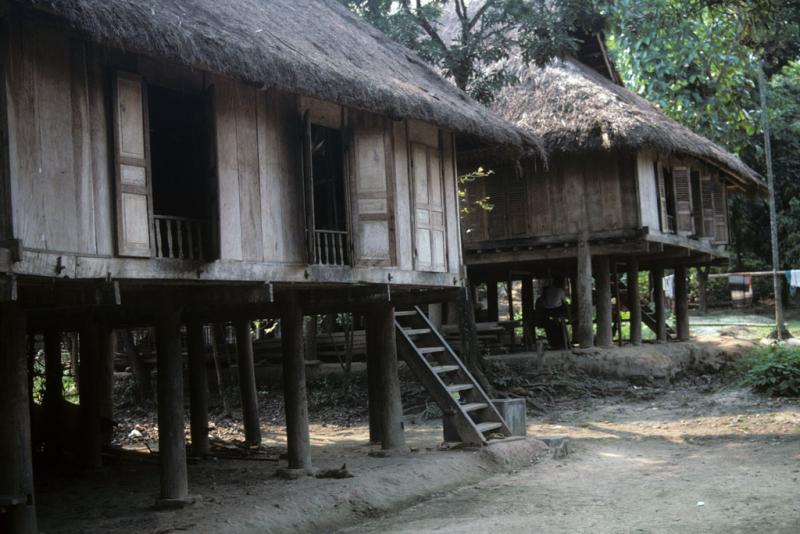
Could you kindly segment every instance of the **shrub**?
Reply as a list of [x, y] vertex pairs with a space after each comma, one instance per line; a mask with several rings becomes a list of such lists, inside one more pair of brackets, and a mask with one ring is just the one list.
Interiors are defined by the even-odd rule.
[[739, 363], [739, 370], [743, 376], [742, 383], [756, 391], [772, 396], [800, 396], [800, 347], [778, 346], [755, 349], [747, 354]]

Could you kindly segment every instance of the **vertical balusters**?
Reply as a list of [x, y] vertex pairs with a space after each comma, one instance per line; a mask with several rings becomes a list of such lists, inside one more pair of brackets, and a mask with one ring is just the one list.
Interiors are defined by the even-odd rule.
[[162, 245], [161, 226], [161, 222], [159, 218], [154, 218], [155, 242], [156, 257], [162, 257], [163, 255]]
[[342, 244], [343, 238], [342, 234], [337, 234], [337, 249], [338, 259], [337, 263], [341, 265], [344, 265], [344, 258]]
[[187, 246], [187, 259], [196, 259], [194, 252], [194, 232], [198, 222], [190, 220], [186, 222]]
[[168, 218], [164, 220], [166, 224], [167, 242], [167, 252], [166, 257], [173, 258], [174, 256], [173, 236], [172, 229], [172, 220]]
[[177, 257], [181, 259], [185, 258], [184, 257], [183, 236], [183, 231], [185, 227], [185, 221], [178, 219], [175, 220], [176, 232], [176, 236], [178, 248]]

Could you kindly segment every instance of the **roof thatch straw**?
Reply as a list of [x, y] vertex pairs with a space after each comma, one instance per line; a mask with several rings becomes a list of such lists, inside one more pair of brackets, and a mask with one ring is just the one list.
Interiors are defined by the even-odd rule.
[[420, 119], [492, 143], [516, 146], [526, 152], [541, 146], [534, 137], [506, 122], [443, 79], [410, 50], [390, 40], [382, 33], [357, 17], [335, 0], [18, 0], [18, 4], [33, 7], [62, 19], [73, 29], [103, 45], [164, 59], [221, 74], [250, 83], [326, 100], [396, 118]]
[[699, 135], [668, 117], [648, 101], [580, 63], [572, 60], [554, 62], [543, 68], [519, 66], [520, 84], [503, 90], [493, 106], [505, 118], [543, 138], [548, 153], [574, 153], [598, 150], [640, 149], [650, 147], [662, 152], [689, 155], [714, 164], [746, 184], [763, 186], [761, 178], [737, 157], [706, 138]]

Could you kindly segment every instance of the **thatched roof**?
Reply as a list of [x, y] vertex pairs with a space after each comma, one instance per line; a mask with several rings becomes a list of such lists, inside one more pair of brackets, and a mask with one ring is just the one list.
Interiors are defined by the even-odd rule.
[[574, 60], [554, 62], [543, 68], [518, 66], [521, 84], [503, 89], [493, 108], [507, 119], [543, 138], [548, 153], [574, 153], [601, 150], [653, 148], [663, 152], [689, 155], [709, 162], [723, 169], [744, 185], [763, 186], [763, 180], [736, 156], [671, 119], [645, 99]]
[[419, 119], [492, 143], [515, 146], [526, 151], [541, 146], [534, 137], [516, 128], [470, 98], [441, 77], [410, 50], [390, 40], [382, 33], [354, 15], [336, 0], [16, 0], [18, 4], [33, 7], [62, 19], [73, 29], [104, 45], [172, 61], [229, 76], [247, 82], [323, 99], [393, 117]]

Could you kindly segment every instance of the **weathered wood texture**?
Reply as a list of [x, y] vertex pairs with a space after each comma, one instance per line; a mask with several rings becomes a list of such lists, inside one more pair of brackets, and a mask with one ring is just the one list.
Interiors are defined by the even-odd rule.
[[577, 258], [576, 292], [577, 310], [575, 333], [575, 341], [583, 348], [593, 347], [593, 317], [592, 276], [591, 254], [586, 234], [584, 232], [578, 245]]
[[0, 347], [0, 494], [22, 498], [26, 504], [7, 508], [0, 516], [0, 531], [24, 534], [33, 534], [38, 533], [34, 500], [34, 484], [32, 463], [31, 431], [29, 401], [31, 393], [29, 389], [26, 343], [26, 316], [14, 303], [2, 303], [0, 307]]
[[208, 383], [204, 336], [203, 335], [203, 325], [198, 321], [190, 321], [187, 325], [187, 346], [189, 359], [191, 448], [193, 456], [203, 457], [209, 454], [210, 450], [208, 431]]
[[373, 353], [370, 357], [370, 362], [376, 364], [378, 377], [377, 399], [376, 407], [379, 411], [378, 419], [382, 448], [388, 450], [397, 450], [405, 448], [405, 440], [403, 428], [403, 413], [398, 372], [397, 351], [395, 340], [394, 306], [377, 306], [367, 315], [368, 347], [368, 353]]
[[608, 256], [600, 256], [595, 259], [595, 268], [594, 277], [597, 290], [596, 304], [597, 331], [596, 344], [601, 347], [609, 347], [613, 344], [612, 331], [612, 311], [611, 298], [610, 275], [610, 264]]
[[259, 445], [261, 441], [257, 394], [252, 341], [250, 330], [250, 320], [238, 320], [235, 324], [238, 361], [239, 381], [245, 438], [248, 443], [254, 445]]
[[690, 338], [689, 319], [688, 296], [688, 289], [687, 268], [684, 266], [676, 266], [674, 272], [675, 311], [676, 319], [676, 330], [678, 341], [686, 341]]
[[281, 334], [283, 359], [283, 378], [286, 419], [288, 469], [301, 469], [310, 471], [312, 467], [310, 452], [310, 443], [308, 423], [307, 391], [305, 371], [305, 361], [303, 355], [303, 317], [296, 293], [285, 293], [280, 303]]
[[653, 298], [655, 310], [656, 332], [655, 332], [657, 341], [662, 342], [667, 340], [666, 318], [664, 297], [663, 282], [664, 272], [663, 268], [656, 268], [651, 270]]
[[642, 338], [642, 316], [639, 281], [639, 261], [635, 258], [631, 258], [627, 260], [627, 305], [630, 315], [630, 338], [631, 344], [636, 345], [641, 344]]

